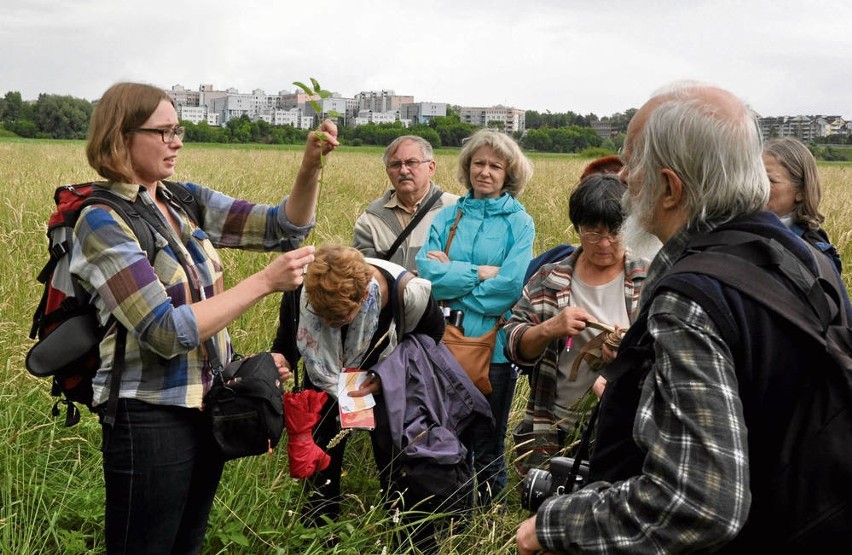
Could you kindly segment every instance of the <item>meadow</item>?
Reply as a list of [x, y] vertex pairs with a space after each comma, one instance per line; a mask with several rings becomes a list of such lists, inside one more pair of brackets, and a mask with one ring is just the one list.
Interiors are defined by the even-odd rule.
[[[85, 161], [83, 142], [0, 139], [0, 264], [0, 360], [5, 361], [0, 371], [0, 553], [102, 553], [103, 493], [100, 453], [100, 428], [94, 415], [84, 413], [80, 425], [64, 428], [62, 418], [52, 418], [49, 382], [29, 376], [24, 367], [32, 315], [43, 288], [35, 279], [46, 258], [45, 222], [53, 208], [54, 187], [97, 178]], [[347, 452], [343, 489], [348, 494], [342, 519], [323, 528], [305, 528], [298, 517], [305, 494], [302, 482], [289, 478], [284, 438], [273, 454], [229, 462], [213, 507], [204, 553], [364, 553], [369, 554], [413, 552], [404, 548], [405, 531], [383, 509], [371, 457], [367, 433], [357, 433]], [[290, 147], [223, 147], [189, 144], [181, 152], [175, 179], [208, 185], [232, 195], [261, 202], [277, 202], [294, 181], [302, 150]], [[389, 186], [378, 147], [343, 148], [330, 156], [320, 194], [316, 228], [307, 242], [349, 244], [354, 220], [367, 204]], [[567, 155], [531, 155], [536, 174], [520, 199], [537, 222], [536, 254], [563, 241], [577, 242], [567, 220], [567, 198], [587, 161]], [[526, 514], [518, 505], [516, 475], [510, 471], [512, 482], [507, 509], [476, 514], [466, 529], [451, 532], [442, 542], [441, 553], [514, 553], [514, 530]], [[828, 217], [825, 227], [848, 267], [852, 264], [852, 164], [820, 164], [825, 192], [822, 208]], [[247, 353], [268, 349], [277, 327], [279, 297], [270, 296], [229, 327], [238, 352]], [[230, 284], [262, 268], [272, 255], [232, 251], [222, 252]], [[455, 178], [457, 150], [436, 151], [437, 169], [435, 180], [447, 190], [463, 193]], [[524, 380], [520, 380], [511, 422], [518, 422], [527, 393]], [[852, 283], [852, 273], [847, 269], [844, 278], [848, 288]], [[400, 538], [403, 546], [392, 547]]]

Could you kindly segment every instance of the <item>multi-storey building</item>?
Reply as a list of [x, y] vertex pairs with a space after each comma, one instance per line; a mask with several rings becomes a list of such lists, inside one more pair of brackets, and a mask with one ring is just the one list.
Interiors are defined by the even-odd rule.
[[[399, 111], [383, 112], [375, 112], [371, 110], [361, 110], [352, 122], [352, 126], [357, 126], [369, 124], [382, 124], [393, 123], [399, 120]], [[409, 126], [404, 123], [405, 128]]]
[[759, 125], [764, 138], [785, 137], [794, 137], [806, 142], [822, 137], [838, 134], [849, 135], [849, 129], [844, 119], [839, 116], [808, 116], [801, 115], [797, 116], [764, 117], [759, 118]]
[[179, 119], [189, 121], [194, 124], [198, 124], [205, 120], [211, 126], [219, 126], [219, 115], [214, 112], [210, 112], [206, 106], [197, 106], [177, 105], [176, 110]]
[[420, 102], [418, 103], [403, 104], [399, 111], [401, 119], [408, 119], [417, 124], [428, 124], [430, 120], [436, 117], [442, 117], [446, 116], [447, 108], [447, 103]]
[[[299, 89], [295, 92], [283, 91], [270, 95], [259, 89], [244, 94], [233, 88], [222, 91], [214, 90], [213, 84], [202, 84], [197, 91], [191, 91], [178, 84], [165, 91], [174, 102], [180, 119], [196, 123], [205, 121], [212, 125], [225, 125], [230, 119], [244, 115], [252, 119], [262, 119], [274, 125], [288, 125], [308, 129], [315, 125], [317, 117], [333, 111], [341, 114], [343, 124], [389, 123], [400, 120], [407, 128], [411, 123], [426, 124], [434, 117], [447, 116], [447, 103], [415, 102], [411, 95], [396, 95], [393, 90], [363, 91], [351, 98], [344, 98], [334, 92], [330, 98], [321, 99], [318, 95], [310, 96]], [[807, 142], [821, 137], [852, 134], [852, 123], [839, 116], [800, 116], [759, 117], [759, 125], [765, 138], [791, 136]], [[459, 116], [463, 122], [480, 127], [497, 127], [508, 133], [525, 131], [525, 110], [499, 105], [491, 107], [460, 107]], [[592, 127], [600, 137], [609, 137], [613, 131], [609, 120], [592, 122]], [[321, 114], [315, 114], [310, 104], [311, 100], [321, 104]]]
[[174, 103], [176, 107], [183, 106], [197, 107], [201, 106], [200, 99], [201, 91], [191, 91], [178, 84], [173, 86], [168, 90], [166, 91], [167, 93]]
[[376, 112], [391, 112], [398, 111], [403, 104], [410, 104], [414, 102], [414, 96], [396, 95], [393, 90], [382, 90], [380, 91], [363, 91], [355, 95], [355, 100], [358, 105], [358, 112], [365, 110]]
[[608, 120], [596, 120], [591, 122], [591, 127], [595, 132], [598, 136], [604, 139], [609, 138], [613, 135], [612, 123]]
[[494, 127], [496, 121], [500, 127], [502, 126], [504, 132], [511, 133], [518, 131], [522, 132], [525, 131], [525, 111], [518, 109], [500, 105], [492, 107], [461, 107], [459, 114], [461, 121], [473, 125], [481, 127]]

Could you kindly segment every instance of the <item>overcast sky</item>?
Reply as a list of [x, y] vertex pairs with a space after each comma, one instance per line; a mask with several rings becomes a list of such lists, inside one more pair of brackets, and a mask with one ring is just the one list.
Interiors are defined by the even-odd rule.
[[0, 95], [18, 90], [26, 101], [48, 92], [96, 100], [109, 85], [124, 80], [145, 82], [166, 88], [179, 84], [193, 91], [206, 82], [218, 90], [235, 87], [241, 92], [293, 90], [292, 82], [316, 78], [324, 88], [351, 97], [361, 91], [387, 89], [425, 101], [484, 106], [500, 104], [530, 110], [606, 115], [640, 106], [652, 91], [674, 80], [686, 78], [710, 82], [734, 91], [762, 115], [852, 115], [852, 2], [829, 0], [814, 2], [779, 0], [732, 1], [526, 0], [348, 0], [262, 0], [0, 0]]

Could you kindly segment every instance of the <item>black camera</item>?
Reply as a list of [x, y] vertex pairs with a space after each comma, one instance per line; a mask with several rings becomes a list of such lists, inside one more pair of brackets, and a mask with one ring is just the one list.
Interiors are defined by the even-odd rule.
[[588, 479], [589, 467], [587, 461], [580, 461], [578, 468], [574, 472], [575, 459], [567, 457], [553, 457], [550, 461], [550, 471], [535, 468], [529, 470], [522, 484], [521, 505], [524, 509], [534, 512], [540, 507], [544, 500], [554, 495], [560, 495], [570, 493], [584, 486]]

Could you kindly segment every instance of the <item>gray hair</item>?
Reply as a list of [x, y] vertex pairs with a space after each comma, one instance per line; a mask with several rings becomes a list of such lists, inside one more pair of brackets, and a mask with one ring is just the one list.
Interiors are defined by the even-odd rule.
[[659, 176], [663, 168], [671, 169], [684, 183], [685, 207], [689, 226], [695, 226], [708, 222], [723, 223], [743, 214], [752, 213], [763, 209], [769, 199], [769, 182], [762, 161], [762, 140], [755, 115], [744, 102], [723, 89], [694, 82], [681, 82], [668, 87], [654, 96], [650, 102], [658, 102], [641, 131], [638, 148], [633, 153], [634, 158], [638, 155], [638, 170], [644, 173], [646, 186], [652, 179], [660, 190]]
[[461, 151], [457, 176], [458, 181], [468, 190], [473, 190], [470, 181], [470, 167], [473, 156], [480, 147], [487, 146], [491, 148], [506, 161], [506, 176], [501, 193], [505, 192], [515, 197], [521, 194], [533, 175], [533, 165], [524, 154], [517, 142], [507, 135], [501, 132], [485, 128], [477, 131], [466, 141]]
[[419, 146], [424, 160], [433, 160], [433, 149], [431, 144], [423, 138], [415, 135], [403, 135], [393, 140], [386, 148], [383, 155], [383, 162], [385, 166], [387, 166], [390, 156], [392, 156], [403, 142], [409, 141], [414, 143]]
[[825, 219], [824, 215], [818, 210], [822, 194], [820, 179], [815, 159], [809, 148], [797, 139], [792, 137], [769, 139], [764, 146], [764, 153], [773, 158], [787, 171], [796, 190], [802, 193], [803, 200], [795, 205], [793, 212], [794, 222], [816, 230]]

